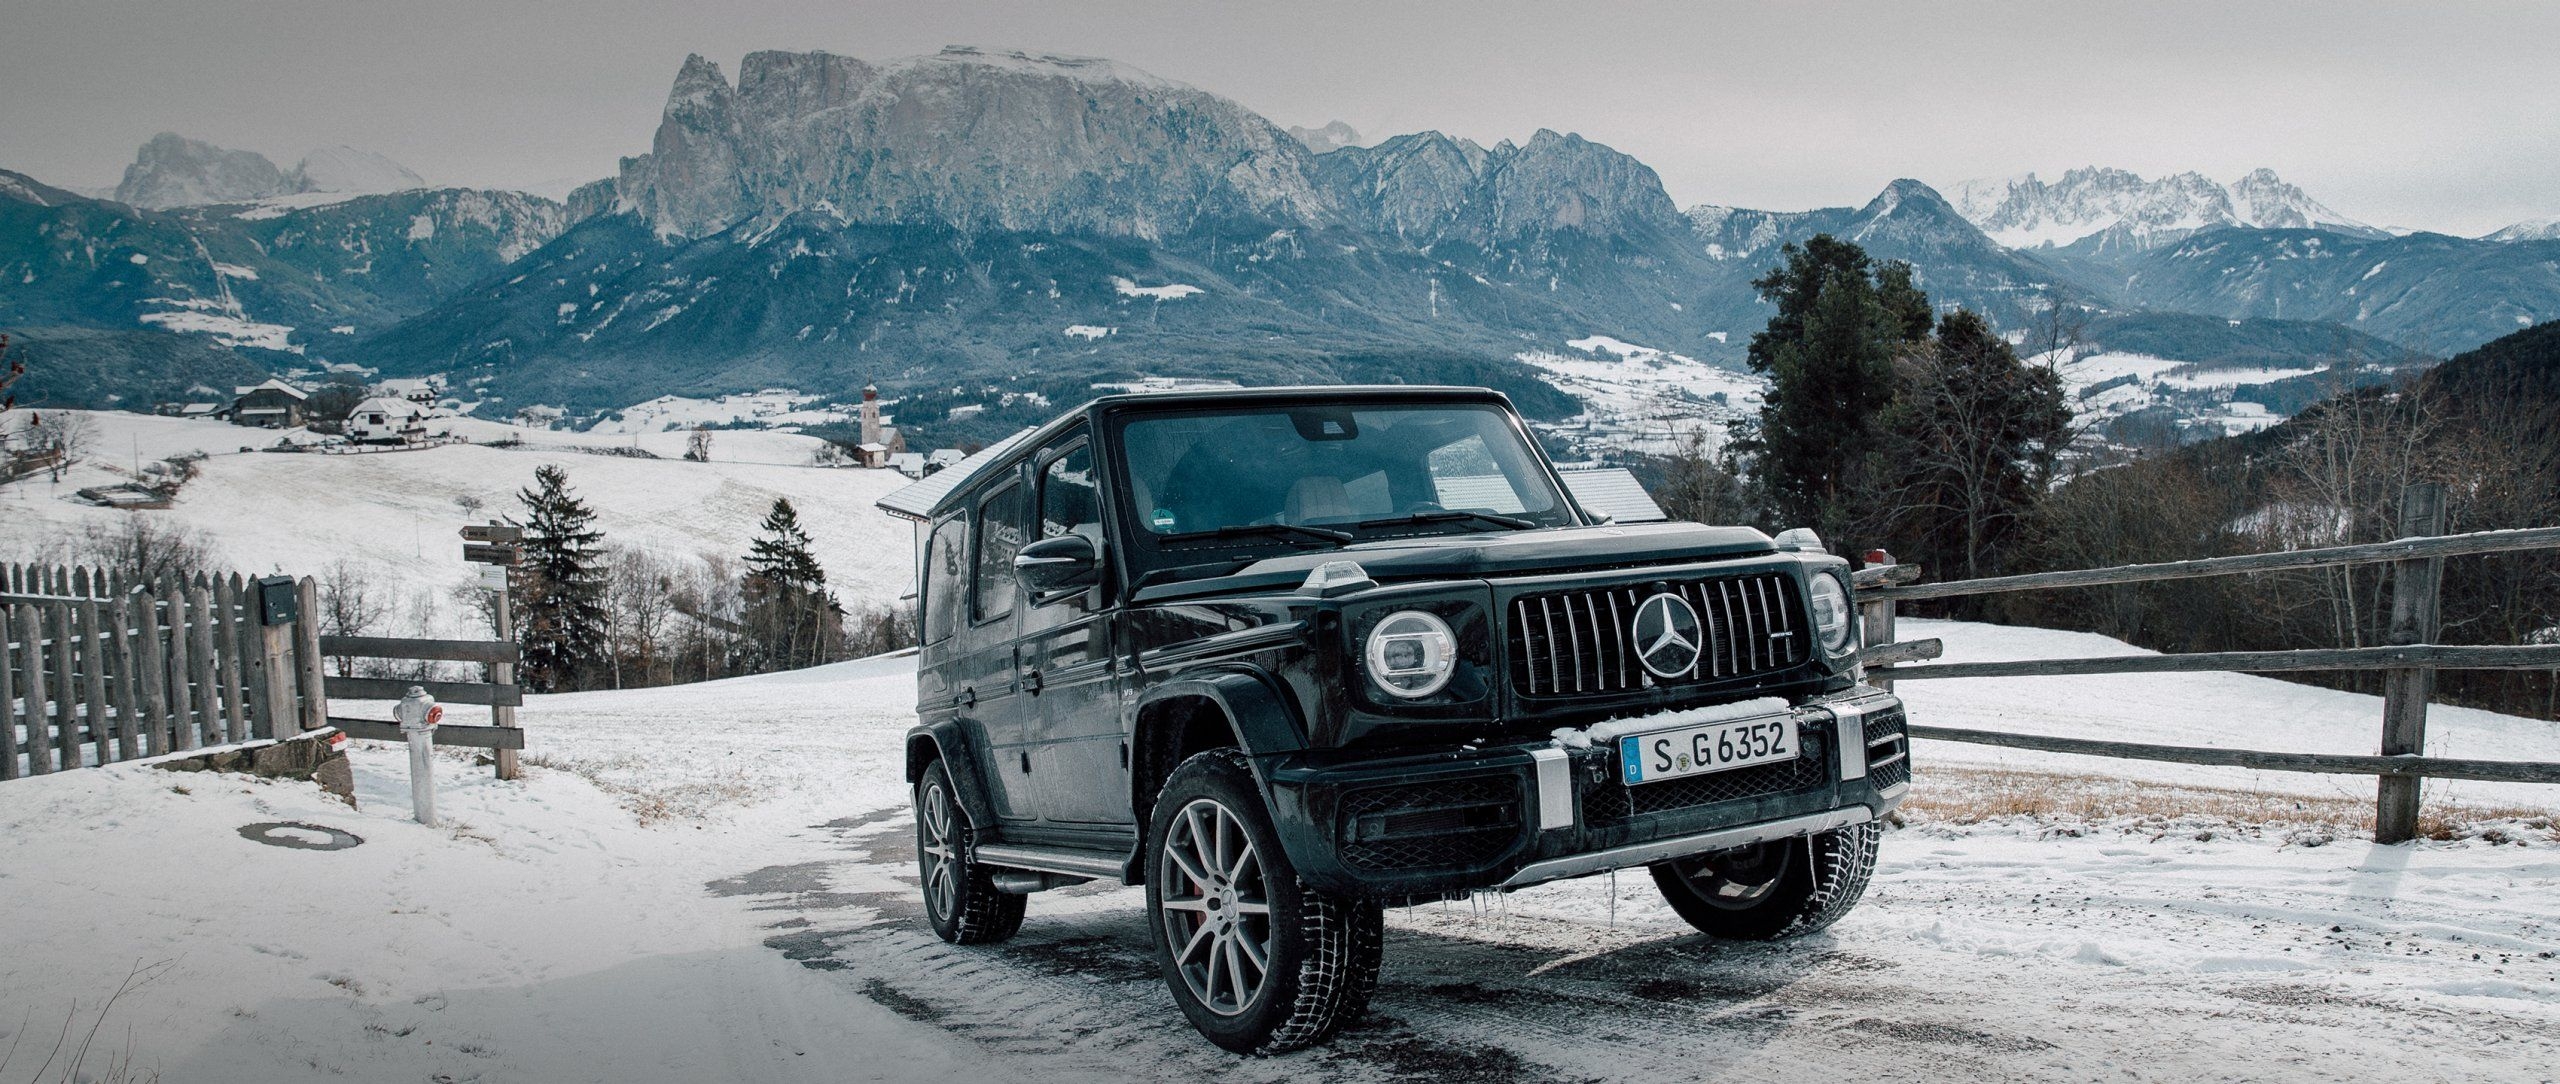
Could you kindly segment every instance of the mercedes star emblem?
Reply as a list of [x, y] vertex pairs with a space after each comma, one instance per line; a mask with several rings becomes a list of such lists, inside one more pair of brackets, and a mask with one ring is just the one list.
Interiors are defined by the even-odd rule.
[[1631, 626], [1639, 659], [1645, 668], [1657, 677], [1670, 678], [1685, 676], [1694, 669], [1702, 651], [1701, 625], [1697, 613], [1687, 601], [1676, 594], [1666, 592], [1653, 595], [1638, 606]]

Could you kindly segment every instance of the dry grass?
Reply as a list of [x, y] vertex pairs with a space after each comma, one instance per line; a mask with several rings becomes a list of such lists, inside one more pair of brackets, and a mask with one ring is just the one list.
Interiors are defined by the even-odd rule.
[[[1965, 825], [2019, 819], [2074, 826], [2113, 825], [2131, 830], [2180, 828], [2214, 823], [2238, 828], [2312, 831], [2342, 837], [2371, 837], [2375, 806], [2371, 798], [2311, 797], [2232, 788], [2140, 782], [2114, 777], [2028, 770], [1947, 768], [1925, 772], [1916, 782], [1900, 814], [1908, 823]], [[2419, 832], [2423, 838], [2442, 840], [2479, 838], [2491, 842], [2523, 841], [2534, 836], [2551, 840], [2560, 827], [2551, 808], [2433, 803], [2421, 809]]]
[[525, 767], [561, 771], [585, 779], [612, 797], [645, 826], [673, 821], [702, 819], [721, 809], [751, 804], [763, 798], [763, 790], [742, 771], [724, 771], [709, 778], [668, 782], [653, 780], [648, 759], [628, 754], [597, 760], [527, 752], [518, 761]]

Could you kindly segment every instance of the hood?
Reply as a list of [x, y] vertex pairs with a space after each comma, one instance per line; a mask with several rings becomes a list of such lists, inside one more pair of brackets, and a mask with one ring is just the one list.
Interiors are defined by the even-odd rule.
[[1512, 575], [1538, 575], [1773, 554], [1777, 550], [1769, 537], [1754, 529], [1681, 523], [1657, 523], [1510, 531], [1493, 531], [1362, 542], [1337, 549], [1306, 548], [1276, 555], [1224, 575], [1149, 586], [1136, 593], [1132, 601], [1143, 602], [1295, 586], [1319, 565], [1334, 561], [1355, 561], [1380, 584], [1422, 580], [1488, 578]]

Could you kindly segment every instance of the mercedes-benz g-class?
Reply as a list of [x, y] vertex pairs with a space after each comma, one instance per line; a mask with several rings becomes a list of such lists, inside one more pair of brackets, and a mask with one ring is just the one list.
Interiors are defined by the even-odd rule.
[[1882, 818], [1905, 794], [1909, 769], [1902, 702], [1862, 681], [1848, 567], [1808, 533], [1680, 523], [1613, 524], [1584, 510], [1501, 394], [1470, 388], [1328, 387], [1104, 396], [919, 485], [905, 509], [930, 525], [921, 549], [919, 717], [906, 747], [926, 915], [939, 936], [959, 944], [1003, 941], [1022, 924], [1027, 893], [1092, 880], [1144, 885], [1158, 963], [1176, 1001], [1201, 1033], [1229, 1050], [1268, 1053], [1317, 1042], [1364, 1008], [1376, 983], [1383, 907], [1644, 866], [1684, 919], [1714, 937], [1774, 939], [1822, 929], [1855, 904], [1873, 868]]

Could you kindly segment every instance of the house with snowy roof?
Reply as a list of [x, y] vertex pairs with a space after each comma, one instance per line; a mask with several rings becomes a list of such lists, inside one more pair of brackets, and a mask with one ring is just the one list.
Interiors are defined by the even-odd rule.
[[256, 385], [236, 387], [230, 418], [235, 425], [276, 429], [300, 428], [307, 423], [305, 405], [309, 394], [278, 378], [271, 378]]

